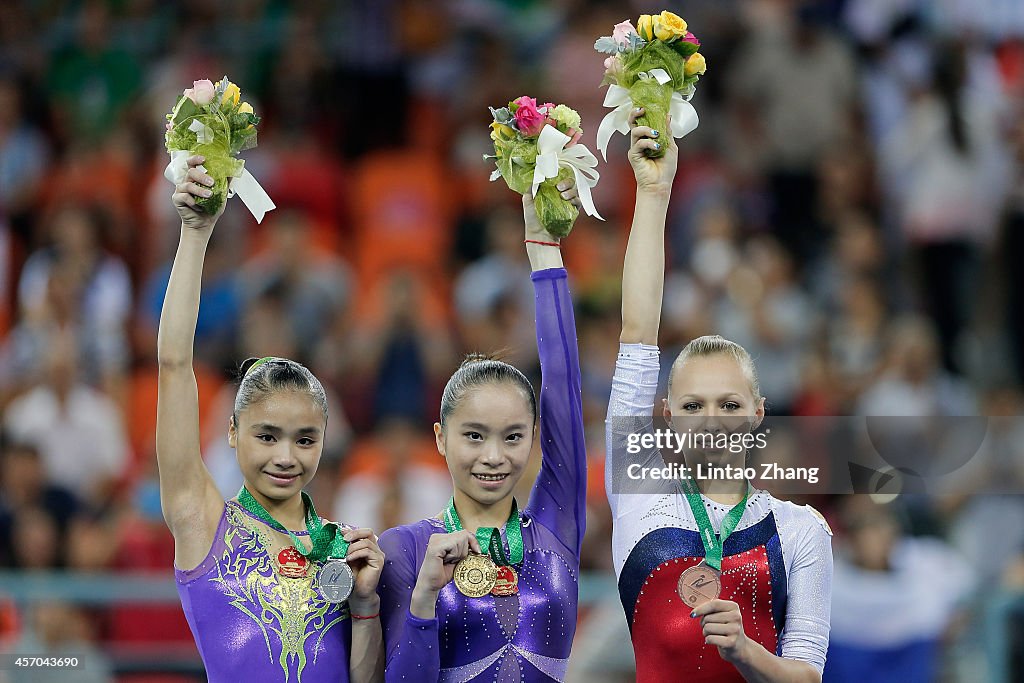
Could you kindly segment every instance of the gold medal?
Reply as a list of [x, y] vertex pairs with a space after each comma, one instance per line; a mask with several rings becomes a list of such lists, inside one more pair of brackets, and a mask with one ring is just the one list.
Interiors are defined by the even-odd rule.
[[718, 572], [703, 562], [687, 569], [681, 574], [677, 586], [677, 592], [686, 605], [691, 608], [696, 608], [707, 602], [718, 598], [721, 591], [721, 581]]
[[476, 598], [486, 595], [494, 588], [497, 580], [497, 568], [493, 561], [487, 555], [470, 554], [456, 565], [454, 572], [453, 579], [457, 589], [463, 594], [469, 597]]

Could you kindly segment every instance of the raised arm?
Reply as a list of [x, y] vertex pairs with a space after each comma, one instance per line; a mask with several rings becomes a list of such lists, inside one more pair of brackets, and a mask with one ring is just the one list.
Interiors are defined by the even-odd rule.
[[224, 503], [201, 458], [199, 433], [198, 390], [192, 364], [194, 339], [199, 306], [202, 270], [208, 242], [220, 214], [208, 215], [195, 209], [195, 196], [210, 196], [206, 186], [212, 186], [213, 179], [197, 168], [204, 158], [195, 155], [188, 160], [190, 168], [185, 182], [176, 186], [172, 199], [182, 219], [180, 238], [164, 300], [159, 327], [158, 346], [159, 379], [156, 445], [163, 515], [175, 539], [175, 565], [183, 569], [190, 569], [198, 565], [209, 551]]
[[[582, 412], [581, 380], [573, 306], [559, 248], [530, 241], [554, 243], [558, 241], [541, 229], [531, 197], [525, 194], [523, 200], [528, 255], [531, 263], [535, 295], [536, 332], [542, 375], [539, 405], [542, 464], [528, 506], [536, 521], [550, 530], [578, 558], [585, 528], [587, 463]], [[575, 200], [576, 190], [567, 182], [559, 187], [566, 199]]]
[[[665, 267], [665, 253], [664, 242], [667, 211], [676, 168], [678, 150], [671, 134], [655, 131], [648, 127], [636, 126], [635, 121], [643, 109], [636, 109], [631, 116], [631, 145], [628, 156], [637, 182], [636, 204], [624, 261], [622, 289], [622, 323], [621, 342], [657, 345], [662, 305]], [[666, 155], [658, 159], [647, 158], [645, 151], [661, 145], [667, 145]]]
[[[624, 261], [622, 295], [622, 327], [619, 353], [613, 378], [606, 425], [605, 484], [610, 507], [616, 518], [626, 513], [646, 495], [657, 492], [658, 483], [631, 478], [630, 467], [658, 467], [663, 461], [660, 451], [630, 443], [631, 438], [654, 429], [652, 416], [658, 388], [660, 357], [657, 345], [663, 295], [665, 260], [664, 238], [668, 205], [676, 168], [677, 148], [671, 135], [658, 133], [647, 127], [636, 126], [635, 121], [643, 109], [636, 109], [631, 116], [631, 145], [628, 155], [637, 183], [636, 204]], [[669, 146], [661, 159], [649, 159], [644, 152], [662, 144]]]

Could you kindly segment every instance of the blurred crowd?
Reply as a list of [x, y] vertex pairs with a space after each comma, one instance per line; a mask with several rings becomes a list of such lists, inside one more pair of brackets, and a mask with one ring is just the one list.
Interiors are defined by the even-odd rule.
[[[489, 110], [523, 94], [567, 103], [581, 112], [588, 147], [603, 115], [602, 60], [592, 43], [621, 20], [664, 8], [631, 0], [462, 0], [286, 1], [24, 0], [0, 3], [0, 566], [27, 572], [54, 568], [170, 572], [174, 550], [160, 514], [154, 451], [157, 325], [179, 227], [164, 177], [163, 116], [193, 79], [231, 77], [262, 117], [258, 147], [242, 157], [279, 207], [259, 226], [235, 199], [217, 226], [206, 263], [195, 350], [205, 459], [225, 497], [242, 483], [226, 434], [238, 365], [247, 356], [285, 355], [309, 366], [331, 393], [328, 441], [312, 493], [327, 516], [380, 530], [438, 513], [451, 491], [431, 430], [443, 385], [466, 351], [493, 352], [539, 378], [520, 202], [502, 183], [488, 183]], [[701, 126], [683, 140], [668, 226], [669, 266], [661, 344], [666, 359], [694, 336], [717, 332], [746, 346], [756, 361], [770, 412], [777, 415], [1024, 415], [1024, 78], [1024, 4], [1011, 0], [675, 0], [664, 5], [686, 18], [709, 63], [694, 100]], [[881, 506], [856, 498], [811, 499], [835, 527], [836, 579], [829, 681], [998, 680], [960, 675], [985, 663], [978, 629], [987, 595], [1024, 588], [1024, 495], [922, 496]], [[584, 571], [610, 573], [610, 517], [603, 491], [604, 419], [617, 346], [620, 275], [634, 192], [622, 136], [616, 136], [594, 197], [606, 223], [582, 218], [563, 246], [576, 305], [591, 470]], [[180, 608], [126, 606], [85, 611], [63, 604], [22, 611], [4, 604], [0, 585], [0, 643], [191, 642]], [[584, 613], [574, 666], [594, 680], [628, 680], [629, 652], [609, 661], [603, 638], [621, 644], [626, 625], [612, 595]], [[1012, 432], [999, 442], [1000, 483], [1024, 492], [1024, 443]], [[906, 618], [897, 625], [859, 598], [879, 594]], [[1005, 628], [1021, 639], [1024, 616]], [[970, 571], [960, 554], [985, 565]], [[978, 538], [1000, 539], [995, 553]]]

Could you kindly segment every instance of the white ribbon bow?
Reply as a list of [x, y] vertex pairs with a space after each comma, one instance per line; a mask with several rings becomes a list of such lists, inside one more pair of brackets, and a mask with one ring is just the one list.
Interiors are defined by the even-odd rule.
[[[255, 178], [243, 167], [240, 175], [230, 180], [227, 199], [237, 194], [255, 218], [259, 224], [267, 212], [277, 207]], [[187, 158], [191, 156], [190, 152], [183, 150], [177, 150], [170, 153], [170, 161], [166, 167], [164, 173], [165, 178], [176, 185], [185, 182], [188, 170]], [[212, 141], [212, 131], [205, 125], [193, 120], [193, 126], [197, 123], [206, 130], [195, 130], [198, 139], [208, 134], [210, 138], [206, 142]], [[204, 173], [209, 172], [201, 165], [196, 168]], [[204, 141], [199, 139], [200, 144]]]
[[[601, 120], [597, 134], [597, 145], [603, 156], [607, 160], [606, 148], [614, 131], [624, 134], [629, 134], [629, 118], [633, 105], [628, 89], [614, 84], [609, 86], [603, 105], [614, 109]], [[670, 105], [671, 125], [671, 135], [680, 139], [698, 127], [699, 120], [695, 108], [687, 101], [693, 94], [692, 90], [685, 99], [679, 91], [673, 92]], [[653, 78], [663, 86], [672, 79], [664, 69], [657, 68], [642, 74], [641, 78], [646, 77]]]
[[572, 139], [551, 125], [545, 125], [538, 139], [538, 154], [536, 161], [532, 189], [533, 196], [536, 196], [539, 185], [547, 179], [557, 177], [560, 168], [567, 167], [573, 170], [577, 189], [581, 204], [586, 214], [604, 221], [594, 205], [590, 190], [598, 183], [600, 177], [596, 169], [597, 159], [584, 145], [580, 144], [564, 147]]

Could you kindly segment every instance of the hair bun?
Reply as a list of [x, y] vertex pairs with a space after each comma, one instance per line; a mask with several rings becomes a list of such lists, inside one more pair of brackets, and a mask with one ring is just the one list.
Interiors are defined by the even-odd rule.
[[460, 365], [460, 368], [476, 363], [498, 360], [490, 355], [482, 353], [474, 352], [466, 355]]

